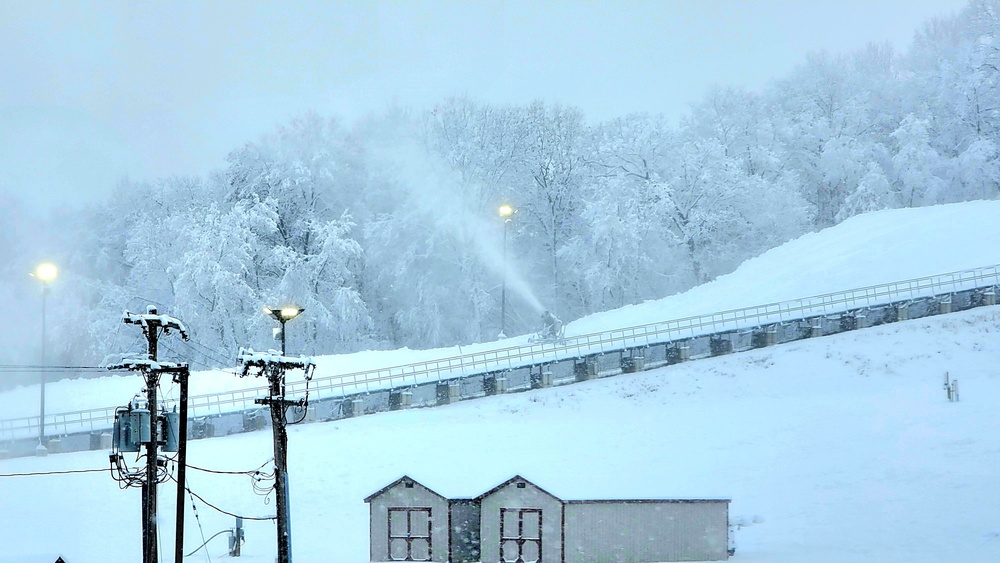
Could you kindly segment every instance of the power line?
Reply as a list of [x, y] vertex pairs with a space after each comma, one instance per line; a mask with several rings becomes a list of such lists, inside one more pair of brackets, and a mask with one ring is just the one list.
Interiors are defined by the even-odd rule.
[[218, 532], [204, 541], [204, 543], [194, 550], [189, 553], [184, 556], [186, 557], [190, 557], [199, 551], [203, 548], [213, 539], [223, 534], [232, 532], [231, 530], [228, 529]]
[[[204, 531], [193, 495], [188, 490], [188, 494], [191, 501], [192, 510], [196, 519], [203, 542], [207, 543], [208, 540], [205, 539]], [[211, 558], [209, 553], [206, 549], [206, 552], [205, 552], [207, 560], [211, 563]], [[179, 485], [178, 490], [183, 490]], [[177, 497], [180, 498], [180, 493]], [[186, 478], [185, 481], [186, 484]]]
[[0, 478], [7, 477], [43, 476], [54, 475], [89, 473], [102, 472], [109, 471], [105, 468], [103, 469], [68, 470], [43, 472], [30, 472], [20, 473], [0, 474]]
[[275, 489], [276, 483], [271, 482], [276, 478], [275, 471], [269, 472], [262, 471], [264, 466], [274, 461], [273, 458], [266, 461], [255, 469], [246, 471], [237, 471], [217, 470], [188, 465], [186, 467], [212, 474], [248, 476], [251, 480], [251, 484], [255, 494], [262, 496], [269, 496]]
[[[222, 359], [222, 355], [215, 355], [220, 353], [208, 347], [195, 342], [181, 340], [181, 345], [188, 347], [190, 352], [195, 355], [199, 355], [219, 365], [224, 366], [235, 363], [228, 359]], [[191, 359], [189, 362], [206, 368], [210, 370], [219, 369], [214, 365], [210, 365], [201, 361]], [[163, 345], [168, 351], [179, 357], [183, 355], [179, 351], [163, 343]], [[191, 344], [196, 344], [199, 348], [192, 347]]]
[[263, 467], [274, 460], [273, 459], [269, 459], [253, 470], [237, 471], [219, 470], [209, 469], [196, 466], [189, 463], [188, 462], [187, 467], [193, 469], [209, 473], [239, 475], [253, 475], [260, 474]]
[[[159, 345], [178, 358], [182, 356], [179, 352], [172, 348], [164, 342], [161, 342]], [[188, 363], [202, 366], [211, 369], [213, 368], [202, 362], [196, 360], [188, 359]]]
[[0, 366], [0, 372], [11, 372], [18, 371], [23, 372], [46, 371], [66, 371], [87, 372], [108, 371], [107, 368], [99, 366], [78, 366], [60, 365], [52, 366], [32, 364], [4, 364]]
[[[198, 494], [193, 492], [189, 487], [185, 486], [183, 487], [189, 494], [198, 499], [206, 505], [221, 513], [229, 516], [246, 520], [265, 521], [275, 520], [277, 516], [267, 517], [254, 517], [242, 516], [222, 509], [210, 503]], [[178, 481], [171, 474], [170, 479], [176, 483]]]
[[[125, 354], [130, 354], [136, 344], [142, 337], [141, 332], [133, 341], [128, 347], [125, 352]], [[122, 325], [118, 325], [118, 329], [116, 331], [116, 336], [120, 330]]]
[[129, 304], [136, 302], [140, 303], [139, 307], [144, 307], [149, 304], [157, 305], [159, 309], [160, 308], [166, 310], [170, 308], [165, 304], [156, 300], [141, 296], [135, 295], [126, 303]]
[[230, 363], [235, 363], [234, 359], [230, 359], [228, 354], [221, 350], [218, 350], [193, 340], [191, 340], [182, 342], [183, 345], [200, 349], [199, 353], [206, 357], [223, 365]]
[[[236, 375], [235, 371], [227, 372], [227, 370], [211, 365], [204, 363], [204, 362], [192, 359], [188, 359], [188, 363], [206, 368], [209, 371], [221, 371], [229, 373]], [[161, 346], [171, 353], [175, 356], [180, 357], [181, 355], [179, 352], [167, 345], [161, 342]]]
[[[0, 478], [7, 477], [41, 476], [103, 472], [109, 469], [105, 468], [103, 469], [62, 470], [61, 471], [31, 472], [0, 474]], [[255, 470], [237, 471], [217, 470], [188, 465], [189, 468], [209, 473], [220, 474], [243, 475], [248, 475], [252, 476], [259, 475], [269, 476], [270, 474], [259, 471], [263, 466], [271, 462], [269, 460]]]

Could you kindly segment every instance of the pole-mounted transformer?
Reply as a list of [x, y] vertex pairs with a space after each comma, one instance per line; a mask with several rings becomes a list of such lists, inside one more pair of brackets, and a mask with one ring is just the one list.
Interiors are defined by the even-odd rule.
[[[108, 368], [113, 369], [126, 369], [139, 372], [144, 376], [146, 390], [145, 407], [140, 409], [137, 403], [116, 411], [114, 439], [117, 451], [145, 451], [145, 467], [143, 472], [129, 470], [124, 464], [121, 454], [113, 452], [111, 456], [112, 471], [117, 470], [116, 479], [125, 483], [125, 487], [142, 486], [143, 563], [158, 563], [157, 518], [157, 485], [161, 478], [160, 468], [167, 462], [158, 458], [159, 446], [176, 448], [184, 442], [180, 438], [184, 422], [157, 411], [157, 391], [160, 375], [168, 372], [186, 383], [189, 370], [186, 364], [158, 361], [157, 348], [159, 335], [177, 331], [185, 341], [189, 338], [182, 321], [170, 316], [158, 314], [156, 307], [149, 305], [145, 314], [135, 314], [125, 311], [122, 318], [124, 323], [140, 326], [147, 340], [148, 351], [144, 357], [124, 359]], [[183, 479], [183, 468], [178, 471], [179, 479]], [[180, 542], [183, 532], [181, 528], [177, 533]], [[179, 514], [183, 508], [183, 504], [178, 503]], [[182, 480], [177, 487], [182, 489], [184, 485]], [[178, 439], [170, 440], [171, 434]]]
[[[121, 452], [139, 452], [142, 446], [149, 444], [150, 435], [149, 410], [144, 408], [119, 407], [116, 411], [113, 429], [114, 448]], [[179, 444], [179, 431], [180, 421], [178, 412], [161, 412], [157, 417], [157, 444], [164, 452], [177, 452]]]

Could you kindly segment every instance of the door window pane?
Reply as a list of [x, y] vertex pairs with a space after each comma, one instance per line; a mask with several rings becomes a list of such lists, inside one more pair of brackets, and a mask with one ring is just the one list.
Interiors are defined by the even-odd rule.
[[519, 532], [518, 511], [510, 509], [501, 509], [502, 527], [502, 537], [507, 538], [515, 538], [519, 537]]
[[408, 535], [407, 516], [407, 512], [403, 510], [389, 510], [389, 533], [391, 537], [404, 537]]
[[410, 512], [410, 535], [417, 537], [430, 535], [430, 512], [423, 510], [414, 510]]
[[390, 559], [394, 561], [398, 561], [405, 560], [407, 555], [407, 539], [397, 538], [395, 539], [390, 539], [389, 549]]
[[541, 511], [524, 511], [522, 514], [522, 537], [528, 539], [540, 539], [541, 517]]
[[521, 558], [527, 563], [532, 563], [540, 560], [540, 547], [539, 542], [533, 541], [525, 541], [522, 546]]
[[501, 554], [504, 562], [516, 562], [519, 554], [519, 548], [517, 540], [507, 540], [502, 542], [501, 547]]
[[424, 539], [412, 539], [410, 543], [410, 555], [413, 561], [430, 561], [430, 545], [428, 540]]

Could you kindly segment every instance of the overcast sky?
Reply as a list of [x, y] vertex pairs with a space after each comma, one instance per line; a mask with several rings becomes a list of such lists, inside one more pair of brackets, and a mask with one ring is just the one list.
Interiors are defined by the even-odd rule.
[[457, 93], [485, 101], [523, 103], [539, 99], [578, 106], [591, 121], [639, 111], [662, 112], [677, 119], [715, 83], [756, 89], [790, 71], [812, 51], [850, 52], [872, 41], [889, 41], [902, 52], [925, 19], [955, 13], [965, 0], [778, 0], [637, 2], [479, 2], [330, 2], [117, 2], [0, 0], [0, 191], [45, 205], [105, 197], [120, 178], [149, 179], [171, 175], [202, 175], [223, 166], [226, 153], [309, 110], [350, 120], [393, 104], [423, 108]]

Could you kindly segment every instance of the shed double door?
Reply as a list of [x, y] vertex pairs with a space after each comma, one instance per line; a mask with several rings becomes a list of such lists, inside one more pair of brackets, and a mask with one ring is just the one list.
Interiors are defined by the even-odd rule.
[[432, 509], [428, 507], [416, 508], [388, 508], [388, 552], [390, 561], [432, 561], [431, 535]]
[[542, 559], [542, 509], [501, 508], [500, 561], [504, 563], [540, 563]]

